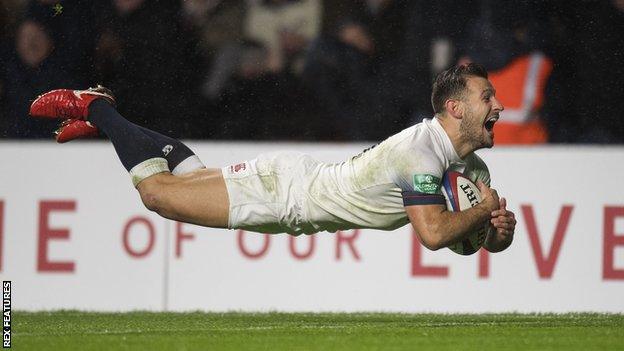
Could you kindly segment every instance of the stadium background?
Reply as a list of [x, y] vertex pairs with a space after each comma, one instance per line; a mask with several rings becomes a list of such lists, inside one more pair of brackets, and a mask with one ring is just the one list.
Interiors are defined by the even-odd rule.
[[497, 126], [497, 143], [624, 143], [624, 99], [622, 58], [624, 54], [624, 5], [621, 0], [424, 1], [420, 0], [105, 0], [2, 0], [0, 8], [0, 137], [13, 139], [28, 138], [48, 139], [55, 123], [25, 119], [30, 101], [41, 92], [60, 87], [81, 89], [100, 83], [115, 91], [121, 113], [132, 121], [175, 137], [204, 140], [237, 140], [378, 141], [432, 114], [429, 98], [432, 78], [440, 71], [457, 63], [475, 61], [485, 66], [496, 84], [497, 94], [507, 108], [506, 116]]
[[[0, 138], [3, 170], [0, 174], [0, 276], [14, 282], [14, 308], [29, 311], [67, 309], [106, 311], [153, 310], [257, 311], [538, 312], [590, 311], [623, 313], [624, 305], [624, 193], [619, 182], [624, 171], [624, 130], [623, 107], [624, 5], [622, 1], [320, 1], [152, 1], [130, 0], [98, 1], [2, 0], [0, 8]], [[446, 250], [430, 252], [419, 247], [408, 227], [391, 233], [366, 230], [296, 238], [221, 231], [164, 221], [143, 208], [110, 145], [100, 139], [58, 146], [50, 138], [56, 124], [26, 118], [29, 102], [40, 93], [56, 87], [79, 88], [101, 83], [116, 91], [120, 111], [131, 120], [152, 129], [187, 140], [207, 165], [223, 166], [254, 157], [258, 152], [281, 149], [301, 150], [328, 161], [339, 161], [432, 114], [428, 99], [433, 76], [441, 70], [459, 62], [478, 61], [494, 76], [518, 72], [514, 64], [530, 57], [540, 57], [545, 71], [530, 105], [515, 108], [526, 113], [512, 124], [509, 138], [497, 138], [497, 148], [480, 152], [492, 171], [493, 183], [508, 199], [519, 220], [515, 242], [506, 253], [460, 257]], [[511, 100], [526, 93], [528, 73], [520, 69], [522, 80], [502, 80], [496, 89]]]

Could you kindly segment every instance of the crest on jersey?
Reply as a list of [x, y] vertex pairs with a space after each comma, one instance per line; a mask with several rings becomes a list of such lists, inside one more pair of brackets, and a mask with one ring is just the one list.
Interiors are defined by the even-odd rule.
[[413, 177], [413, 182], [414, 190], [422, 193], [431, 194], [437, 194], [441, 183], [441, 179], [433, 175], [427, 174], [415, 174]]
[[241, 171], [246, 170], [246, 163], [238, 163], [240, 164], [232, 165], [229, 168], [230, 175], [231, 174], [238, 173]]

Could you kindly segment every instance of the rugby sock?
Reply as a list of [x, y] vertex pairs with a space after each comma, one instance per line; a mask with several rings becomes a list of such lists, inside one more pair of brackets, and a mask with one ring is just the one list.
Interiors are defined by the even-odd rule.
[[108, 136], [112, 143], [121, 162], [131, 175], [133, 183], [135, 187], [144, 179], [155, 174], [169, 171], [167, 160], [163, 158], [161, 148], [154, 139], [146, 134], [136, 125], [128, 121], [118, 113], [114, 107], [103, 99], [97, 99], [90, 104], [89, 111], [88, 120], [97, 126], [102, 132]]
[[146, 128], [138, 126], [143, 132], [154, 140], [161, 150], [162, 154], [167, 161], [172, 174], [179, 175], [191, 172], [206, 167], [191, 149], [179, 141]]

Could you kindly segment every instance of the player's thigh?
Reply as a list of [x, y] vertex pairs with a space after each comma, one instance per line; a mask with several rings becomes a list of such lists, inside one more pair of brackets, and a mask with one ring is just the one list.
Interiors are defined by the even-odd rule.
[[138, 188], [145, 203], [145, 197], [153, 197], [156, 211], [163, 216], [171, 219], [205, 226], [226, 228], [228, 224], [229, 212], [229, 200], [226, 186], [220, 169], [203, 169], [180, 176], [174, 176], [169, 173], [162, 173], [146, 179], [140, 183]]

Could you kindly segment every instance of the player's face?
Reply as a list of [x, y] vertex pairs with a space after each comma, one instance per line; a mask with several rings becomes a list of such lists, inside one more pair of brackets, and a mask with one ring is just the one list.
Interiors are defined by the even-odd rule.
[[479, 77], [467, 77], [467, 90], [464, 97], [465, 108], [463, 117], [460, 126], [460, 132], [466, 141], [473, 145], [475, 149], [492, 147], [494, 143], [494, 134], [493, 129], [494, 125], [499, 118], [499, 113], [504, 110], [503, 106], [495, 96], [495, 90], [491, 84], [487, 79]]

